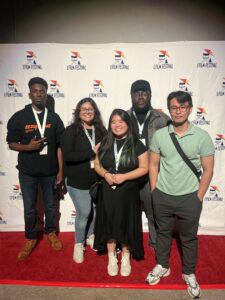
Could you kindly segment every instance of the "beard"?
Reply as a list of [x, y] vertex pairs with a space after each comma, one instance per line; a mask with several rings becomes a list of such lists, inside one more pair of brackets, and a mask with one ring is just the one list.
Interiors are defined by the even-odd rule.
[[37, 106], [35, 107], [37, 107], [41, 110], [44, 110], [45, 106], [45, 104], [43, 103], [39, 103], [35, 105]]
[[132, 103], [134, 111], [136, 112], [134, 113], [140, 114], [144, 114], [146, 113], [152, 108], [150, 102], [147, 102], [145, 106], [143, 107], [136, 106], [138, 105], [133, 101]]

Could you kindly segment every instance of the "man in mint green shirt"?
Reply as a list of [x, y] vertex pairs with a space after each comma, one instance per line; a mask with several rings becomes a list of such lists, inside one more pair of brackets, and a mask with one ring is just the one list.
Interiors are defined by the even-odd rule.
[[[192, 111], [193, 104], [190, 94], [182, 91], [179, 91], [170, 93], [167, 99], [167, 105], [171, 116], [172, 122], [169, 126], [158, 130], [153, 137], [150, 148], [150, 161], [149, 166], [150, 180], [157, 231], [157, 239], [156, 248], [157, 264], [153, 270], [148, 274], [146, 280], [150, 285], [154, 285], [159, 282], [161, 277], [170, 276], [169, 257], [175, 218], [177, 218], [179, 223], [179, 234], [181, 242], [182, 252], [182, 276], [187, 285], [187, 290], [192, 298], [200, 298], [201, 291], [195, 276], [195, 268], [197, 260], [198, 243], [197, 238], [198, 225], [202, 207], [202, 202], [213, 175], [214, 159], [214, 155], [215, 149], [211, 138], [208, 133], [204, 130], [195, 126], [187, 120]], [[173, 131], [175, 136], [183, 151], [198, 171], [202, 170], [202, 175], [199, 182], [197, 177], [177, 151], [170, 136]]]

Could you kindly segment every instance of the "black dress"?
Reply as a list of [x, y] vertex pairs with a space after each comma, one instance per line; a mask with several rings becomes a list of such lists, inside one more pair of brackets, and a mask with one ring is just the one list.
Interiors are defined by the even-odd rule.
[[[127, 181], [119, 185], [114, 189], [104, 180], [99, 193], [96, 212], [95, 235], [95, 242], [94, 247], [98, 250], [103, 248], [109, 239], [114, 239], [120, 243], [129, 247], [133, 257], [138, 259], [144, 256], [142, 236], [142, 225], [139, 190], [138, 180], [130, 180], [132, 181]], [[115, 173], [115, 162], [114, 151], [113, 148], [105, 154], [101, 162], [104, 168], [112, 173]], [[144, 153], [146, 151], [146, 147], [138, 140], [135, 148], [137, 157]], [[119, 164], [117, 173], [126, 173], [132, 170], [131, 168], [122, 168]], [[122, 147], [124, 140], [117, 140], [118, 151]]]

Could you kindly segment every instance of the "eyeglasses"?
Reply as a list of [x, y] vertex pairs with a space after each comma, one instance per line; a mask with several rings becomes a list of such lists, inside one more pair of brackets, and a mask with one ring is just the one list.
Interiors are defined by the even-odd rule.
[[94, 109], [81, 109], [80, 111], [83, 113], [94, 113]]
[[179, 106], [172, 106], [168, 109], [173, 113], [174, 113], [178, 111], [183, 113], [186, 112], [189, 107], [188, 105], [180, 105], [182, 106], [177, 107]]

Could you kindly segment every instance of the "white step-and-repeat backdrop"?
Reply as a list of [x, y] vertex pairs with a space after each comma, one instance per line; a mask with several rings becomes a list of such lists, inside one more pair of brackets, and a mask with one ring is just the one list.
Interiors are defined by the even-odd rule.
[[[131, 83], [138, 79], [145, 79], [150, 82], [152, 89], [152, 103], [154, 108], [159, 109], [167, 113], [166, 102], [167, 95], [173, 90], [183, 90], [189, 92], [193, 98], [194, 106], [191, 118], [193, 123], [209, 132], [214, 142], [216, 151], [215, 170], [211, 184], [205, 196], [199, 227], [199, 234], [210, 234], [225, 235], [225, 117], [225, 41], [181, 42], [132, 44], [98, 44], [94, 45], [68, 44], [0, 44], [0, 131], [1, 135], [0, 152], [0, 231], [24, 231], [22, 198], [16, 170], [17, 153], [8, 149], [6, 142], [6, 125], [10, 116], [30, 102], [28, 95], [28, 82], [31, 77], [38, 76], [45, 78], [49, 85], [48, 93], [55, 98], [55, 111], [60, 115], [66, 126], [71, 121], [73, 110], [80, 99], [88, 96], [93, 98], [101, 110], [106, 127], [112, 109], [117, 108], [129, 109], [131, 105], [130, 90]], [[64, 199], [60, 201], [60, 209], [61, 213], [60, 226], [60, 231], [74, 231], [75, 210], [67, 193]], [[147, 223], [143, 214], [143, 230], [147, 232]]]

